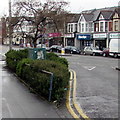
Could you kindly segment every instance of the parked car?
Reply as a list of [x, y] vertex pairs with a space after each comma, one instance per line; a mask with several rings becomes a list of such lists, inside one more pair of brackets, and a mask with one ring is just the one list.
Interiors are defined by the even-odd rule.
[[102, 52], [102, 55], [106, 57], [109, 56], [109, 48], [104, 48]]
[[94, 55], [92, 56], [98, 55], [102, 55], [102, 51], [95, 47], [93, 47], [87, 46], [89, 47], [85, 47], [83, 52], [85, 56], [86, 55]]
[[58, 45], [52, 45], [50, 48], [50, 52], [56, 52], [61, 53], [62, 46]]
[[45, 48], [47, 50], [45, 51], [50, 51], [50, 48], [45, 45], [47, 44], [37, 44], [37, 46], [35, 47], [40, 48]]
[[18, 46], [23, 47], [27, 48], [25, 47], [30, 48], [32, 47], [30, 43], [22, 43]]
[[65, 48], [65, 53], [76, 54], [80, 54], [81, 52], [77, 47], [73, 46], [65, 46], [64, 50]]

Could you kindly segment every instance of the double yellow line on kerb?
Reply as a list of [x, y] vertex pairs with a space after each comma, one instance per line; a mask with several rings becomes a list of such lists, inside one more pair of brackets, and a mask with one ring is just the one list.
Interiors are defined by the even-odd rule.
[[76, 78], [76, 74], [74, 70], [70, 70], [70, 79], [69, 89], [67, 94], [67, 98], [66, 105], [68, 109], [68, 110], [75, 119], [80, 120], [80, 117], [75, 113], [70, 104], [70, 90], [72, 86], [72, 81], [71, 80], [73, 80], [73, 99], [72, 97], [73, 104], [75, 108], [81, 117], [87, 120], [91, 120], [83, 111], [77, 103], [76, 98], [76, 80], [77, 82]]

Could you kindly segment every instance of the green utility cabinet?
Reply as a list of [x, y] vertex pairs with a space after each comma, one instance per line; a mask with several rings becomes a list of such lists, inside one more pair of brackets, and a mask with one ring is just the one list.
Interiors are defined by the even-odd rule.
[[46, 49], [44, 48], [29, 48], [29, 58], [34, 59], [34, 60], [37, 59], [46, 59]]

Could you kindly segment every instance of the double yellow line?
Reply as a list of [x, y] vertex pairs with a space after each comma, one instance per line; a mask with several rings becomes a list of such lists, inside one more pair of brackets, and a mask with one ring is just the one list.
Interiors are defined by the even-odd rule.
[[[78, 120], [80, 120], [80, 117], [75, 113], [70, 104], [70, 99], [71, 93], [70, 95], [71, 92], [70, 91], [73, 86], [73, 90], [72, 97], [73, 95], [72, 101], [75, 108], [81, 117], [87, 120], [91, 120], [90, 119], [83, 111], [80, 107], [80, 105], [79, 107], [76, 101], [76, 74], [74, 70], [70, 70], [70, 80], [69, 89], [67, 94], [67, 98], [66, 105], [68, 110], [73, 117], [74, 118]], [[73, 85], [72, 87], [72, 83], [73, 81]]]

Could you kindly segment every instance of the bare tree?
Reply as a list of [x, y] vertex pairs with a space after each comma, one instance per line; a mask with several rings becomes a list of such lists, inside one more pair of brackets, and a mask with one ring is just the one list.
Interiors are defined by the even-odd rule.
[[[62, 29], [64, 29], [64, 24], [63, 24], [65, 21], [68, 13], [67, 12], [65, 9], [65, 8], [68, 4], [68, 2], [62, 1], [60, 1], [56, 2], [52, 0], [53, 1], [48, 0], [44, 3], [40, 2], [41, 1], [31, 0], [27, 0], [25, 1], [16, 1], [13, 8], [14, 8], [14, 18], [16, 18], [17, 23], [16, 25], [16, 21], [14, 25], [15, 28], [20, 30], [22, 34], [22, 36], [28, 38], [33, 42], [35, 48], [36, 46], [36, 42], [39, 38], [43, 37], [44, 34], [50, 31], [50, 29], [48, 28], [52, 28], [52, 31], [57, 32], [62, 32]], [[25, 27], [24, 29], [25, 26], [29, 26], [29, 28], [28, 32], [24, 31]], [[48, 26], [52, 26], [52, 27], [47, 28], [49, 27]]]

